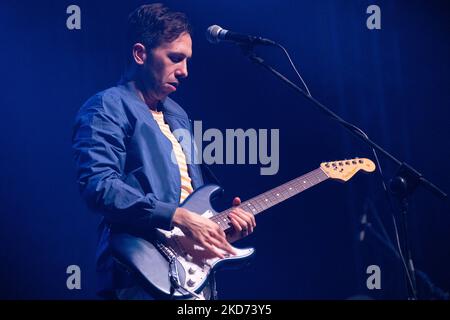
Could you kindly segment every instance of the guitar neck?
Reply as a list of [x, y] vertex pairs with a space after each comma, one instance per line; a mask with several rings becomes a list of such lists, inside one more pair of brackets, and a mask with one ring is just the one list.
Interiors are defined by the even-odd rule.
[[[284, 201], [328, 179], [329, 178], [325, 172], [320, 168], [319, 168], [308, 173], [283, 184], [277, 187], [267, 191], [246, 201], [243, 202], [238, 206], [242, 209], [255, 215], [256, 215], [275, 205]], [[212, 217], [211, 220], [215, 221], [224, 231], [230, 227], [230, 221], [228, 217], [229, 212], [234, 209], [230, 208]]]

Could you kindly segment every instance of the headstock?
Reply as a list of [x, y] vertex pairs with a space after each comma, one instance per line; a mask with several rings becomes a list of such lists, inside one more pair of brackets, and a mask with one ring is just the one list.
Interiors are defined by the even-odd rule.
[[321, 163], [320, 168], [326, 173], [329, 178], [334, 179], [340, 180], [345, 182], [352, 178], [360, 169], [366, 172], [373, 172], [376, 167], [374, 163], [370, 159], [364, 158], [353, 158], [355, 159], [342, 160], [338, 161], [328, 162]]

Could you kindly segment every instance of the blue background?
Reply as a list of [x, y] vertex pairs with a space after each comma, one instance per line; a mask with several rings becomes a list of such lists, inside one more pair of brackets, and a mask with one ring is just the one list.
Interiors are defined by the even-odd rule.
[[[193, 59], [189, 67], [190, 76], [172, 97], [188, 110], [192, 120], [203, 120], [203, 128], [280, 129], [280, 170], [275, 176], [260, 176], [260, 165], [217, 165], [211, 166], [226, 190], [225, 197], [215, 205], [223, 210], [235, 195], [246, 199], [314, 169], [323, 161], [357, 157], [374, 158], [366, 146], [319, 112], [308, 102], [264, 70], [248, 61], [233, 44], [210, 45], [203, 33], [212, 23], [240, 32], [268, 37], [287, 47], [315, 97], [349, 121], [365, 129], [369, 136], [396, 156], [412, 165], [445, 191], [450, 192], [449, 59], [449, 6], [447, 1], [392, 1], [326, 0], [315, 1], [231, 0], [225, 1], [167, 1], [168, 6], [187, 13], [194, 27]], [[44, 1], [33, 2], [2, 1], [0, 5], [1, 74], [0, 115], [1, 122], [0, 193], [0, 299], [95, 299], [94, 258], [98, 217], [89, 212], [78, 193], [71, 147], [71, 130], [76, 111], [89, 96], [115, 84], [123, 70], [124, 55], [121, 41], [127, 14], [144, 2], [78, 1]], [[251, 265], [242, 270], [219, 273], [218, 280], [221, 299], [342, 299], [362, 295], [377, 299], [401, 299], [406, 298], [404, 276], [400, 262], [374, 237], [367, 233], [364, 241], [358, 241], [361, 215], [367, 212], [375, 230], [381, 230], [374, 220], [377, 214], [393, 240], [392, 218], [377, 175], [359, 174], [346, 184], [328, 181], [258, 216], [256, 232], [238, 245], [257, 247], [257, 256]], [[418, 188], [410, 205], [409, 222], [413, 254], [417, 268], [427, 273], [433, 283], [446, 291], [450, 291], [450, 202], [440, 200], [423, 188]], [[258, 53], [295, 81], [295, 76], [281, 52], [272, 48], [258, 48]], [[373, 263], [381, 267], [381, 290], [368, 291], [366, 268]], [[366, 8], [373, 3], [381, 7], [381, 30], [368, 30]], [[71, 3], [81, 7], [81, 30], [68, 30], [66, 9]], [[81, 290], [68, 290], [66, 268], [74, 264], [81, 267]], [[386, 176], [391, 177], [397, 170], [386, 158], [380, 157]]]

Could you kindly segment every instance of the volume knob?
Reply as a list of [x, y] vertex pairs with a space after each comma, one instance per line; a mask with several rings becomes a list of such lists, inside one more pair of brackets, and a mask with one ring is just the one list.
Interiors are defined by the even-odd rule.
[[189, 287], [193, 287], [195, 285], [195, 281], [191, 280], [193, 279], [188, 279], [187, 284]]

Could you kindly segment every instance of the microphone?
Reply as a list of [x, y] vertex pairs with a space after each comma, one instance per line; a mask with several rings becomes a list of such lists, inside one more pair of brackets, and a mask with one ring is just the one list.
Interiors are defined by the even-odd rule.
[[207, 28], [206, 35], [207, 40], [211, 43], [217, 43], [221, 41], [225, 41], [234, 42], [239, 44], [262, 45], [276, 45], [276, 43], [272, 40], [260, 37], [248, 35], [237, 33], [224, 29], [217, 25], [213, 25]]

